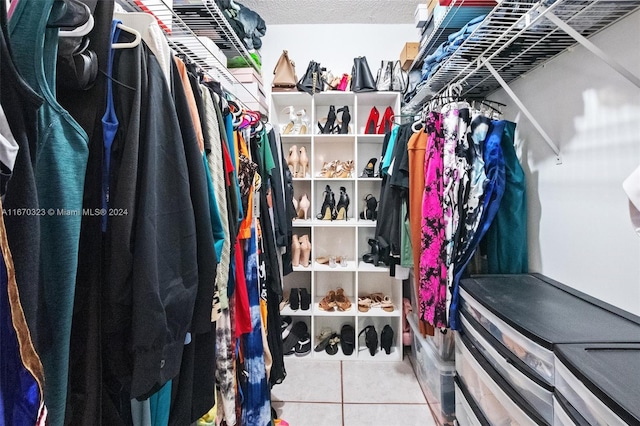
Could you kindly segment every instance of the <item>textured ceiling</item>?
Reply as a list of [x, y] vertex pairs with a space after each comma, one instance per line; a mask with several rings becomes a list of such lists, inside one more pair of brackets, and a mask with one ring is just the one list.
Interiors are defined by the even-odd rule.
[[351, 23], [370, 24], [410, 24], [414, 22], [413, 14], [418, 4], [423, 2], [412, 0], [280, 0], [241, 0], [238, 2], [260, 14], [265, 21], [267, 25], [294, 24], [347, 24]]

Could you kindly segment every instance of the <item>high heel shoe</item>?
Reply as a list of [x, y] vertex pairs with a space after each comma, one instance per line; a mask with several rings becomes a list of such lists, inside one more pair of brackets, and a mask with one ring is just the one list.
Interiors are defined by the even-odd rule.
[[337, 87], [337, 90], [342, 91], [346, 91], [348, 88], [350, 77], [348, 74], [343, 74], [339, 84]]
[[299, 239], [300, 254], [299, 263], [304, 267], [308, 267], [309, 265], [311, 246], [308, 235], [304, 234]]
[[387, 107], [378, 127], [377, 134], [385, 134], [391, 131], [393, 126], [394, 114], [391, 106]]
[[297, 235], [293, 233], [292, 240], [292, 266], [296, 267], [299, 266], [300, 262], [301, 250], [301, 246]]
[[333, 177], [338, 178], [351, 178], [354, 166], [353, 168], [353, 160], [348, 160], [350, 161], [343, 162], [339, 162]]
[[311, 298], [311, 296], [309, 292], [306, 288], [300, 288], [299, 291], [300, 305], [300, 309], [304, 311], [309, 310], [310, 306]]
[[307, 154], [306, 148], [303, 146], [301, 146], [299, 152], [299, 161], [300, 169], [298, 173], [298, 178], [305, 178], [306, 176], [307, 171], [309, 163], [309, 160]]
[[328, 162], [330, 163], [325, 162], [322, 167], [321, 171], [317, 174], [317, 177], [326, 178], [333, 178], [335, 177], [336, 169], [338, 166], [338, 162], [334, 161]]
[[342, 112], [342, 114], [339, 126], [339, 134], [348, 134], [349, 132], [349, 125], [351, 118], [351, 117], [348, 106], [344, 106], [336, 111], [339, 113]]
[[333, 220], [334, 216], [335, 204], [335, 197], [329, 185], [327, 185], [324, 192], [324, 200], [321, 208], [321, 212], [317, 216], [318, 219], [323, 220]]
[[366, 123], [364, 133], [367, 134], [376, 134], [376, 131], [378, 127], [379, 113], [378, 109], [375, 106], [371, 108], [369, 116]]
[[310, 201], [305, 193], [301, 198], [298, 204], [299, 208], [297, 210], [297, 218], [305, 220], [309, 219], [308, 218], [308, 210], [310, 206]]
[[381, 350], [384, 350], [387, 355], [390, 355], [391, 347], [393, 343], [394, 332], [390, 325], [388, 324], [384, 326], [380, 336], [380, 346]]
[[363, 170], [361, 177], [366, 177], [370, 178], [375, 177], [375, 165], [377, 161], [377, 158], [371, 158]]
[[378, 337], [376, 329], [373, 325], [370, 325], [361, 330], [361, 331], [358, 335], [359, 338], [365, 332], [365, 343], [370, 352], [371, 356], [374, 356], [377, 350], [378, 344]]
[[345, 187], [340, 187], [340, 197], [336, 209], [336, 220], [348, 220], [348, 211], [350, 200]]
[[298, 149], [296, 145], [294, 145], [289, 149], [289, 153], [287, 159], [287, 164], [289, 167], [291, 174], [292, 172], [292, 177], [296, 177], [299, 161], [299, 156]]
[[321, 134], [331, 134], [335, 128], [335, 122], [337, 117], [335, 108], [334, 104], [329, 107], [329, 112], [324, 126], [323, 127], [319, 121], [318, 125]]
[[378, 203], [375, 197], [371, 194], [366, 194], [368, 195], [364, 198], [365, 204], [365, 209], [360, 214], [360, 219], [367, 220], [377, 220], [377, 207]]
[[289, 121], [282, 132], [283, 135], [299, 135], [307, 133], [308, 126], [308, 122], [306, 119], [306, 110], [302, 109], [296, 112], [295, 111], [293, 106], [287, 106], [283, 111], [289, 115]]

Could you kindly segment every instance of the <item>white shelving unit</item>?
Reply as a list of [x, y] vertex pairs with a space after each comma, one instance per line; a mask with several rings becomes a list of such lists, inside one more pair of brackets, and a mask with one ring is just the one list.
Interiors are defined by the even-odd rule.
[[[306, 322], [312, 336], [312, 349], [318, 344], [317, 337], [323, 328], [329, 327], [339, 334], [343, 324], [352, 324], [356, 333], [356, 345], [352, 355], [346, 357], [340, 348], [335, 355], [313, 351], [306, 358], [333, 360], [355, 360], [396, 361], [402, 358], [402, 282], [389, 276], [389, 267], [377, 267], [362, 261], [363, 254], [371, 252], [367, 240], [375, 236], [376, 221], [359, 219], [359, 215], [365, 206], [364, 197], [370, 193], [379, 198], [382, 179], [360, 177], [370, 158], [380, 159], [385, 135], [364, 135], [365, 125], [372, 107], [376, 106], [381, 116], [389, 105], [398, 114], [400, 110], [400, 94], [392, 92], [354, 93], [350, 92], [322, 92], [312, 96], [302, 92], [272, 93], [270, 103], [270, 116], [273, 124], [282, 128], [290, 121], [286, 107], [293, 106], [295, 111], [305, 110], [309, 133], [305, 135], [281, 135], [285, 158], [291, 147], [305, 147], [309, 158], [309, 176], [294, 178], [294, 195], [298, 200], [306, 193], [311, 203], [308, 220], [296, 219], [293, 223], [295, 235], [308, 235], [312, 246], [309, 266], [294, 267], [294, 272], [284, 277], [284, 291], [287, 295], [292, 288], [306, 288], [312, 296], [310, 310], [292, 310], [288, 304], [281, 312], [282, 316], [291, 315], [293, 320]], [[341, 185], [345, 187], [350, 199], [347, 220], [320, 220], [316, 218], [322, 205], [325, 185], [330, 186], [338, 203]], [[351, 118], [349, 135], [320, 134], [317, 123], [327, 116], [331, 104], [337, 109], [349, 105]], [[394, 332], [394, 340], [389, 356], [378, 346], [375, 356], [371, 356], [365, 344], [364, 334], [358, 339], [358, 333], [368, 325], [374, 325], [380, 341], [380, 334], [385, 324], [390, 324]], [[334, 160], [354, 160], [355, 168], [350, 179], [316, 177], [324, 163]], [[319, 303], [328, 291], [342, 287], [353, 306], [347, 311], [324, 311], [319, 308]], [[358, 296], [367, 296], [376, 291], [389, 296], [395, 307], [394, 312], [387, 312], [376, 306], [365, 313], [358, 311]], [[316, 258], [329, 255], [344, 256], [348, 259], [347, 266], [338, 265], [334, 268], [315, 262]]]

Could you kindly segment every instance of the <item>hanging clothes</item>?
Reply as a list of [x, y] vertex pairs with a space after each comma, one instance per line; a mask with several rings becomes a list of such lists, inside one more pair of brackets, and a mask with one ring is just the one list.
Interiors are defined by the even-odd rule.
[[46, 24], [54, 4], [53, 0], [20, 0], [9, 23], [9, 33], [17, 67], [30, 85], [45, 101], [38, 111], [38, 136], [35, 171], [36, 183], [38, 191], [38, 207], [49, 213], [41, 218], [40, 261], [40, 275], [44, 292], [45, 311], [50, 340], [39, 351], [45, 371], [45, 397], [49, 411], [49, 423], [54, 426], [63, 424], [65, 416], [69, 362], [69, 351], [74, 294], [78, 262], [78, 251], [84, 182], [88, 156], [88, 139], [85, 132], [71, 116], [55, 100], [55, 75], [58, 28], [47, 28]]
[[[471, 258], [471, 255], [479, 245], [490, 226], [500, 206], [505, 186], [505, 164], [502, 152], [501, 142], [505, 127], [506, 121], [494, 121], [489, 128], [488, 135], [485, 140], [483, 154], [484, 169], [486, 176], [486, 185], [484, 185], [484, 190], [481, 214], [476, 230], [473, 234], [468, 245], [467, 264]], [[459, 285], [454, 285], [450, 309], [450, 327], [455, 330], [460, 330], [459, 309]], [[463, 269], [465, 265], [461, 265], [462, 268], [456, 276], [458, 281], [464, 271]]]
[[422, 200], [421, 241], [420, 267], [419, 271], [420, 281], [419, 304], [419, 312], [420, 318], [436, 327], [446, 327], [446, 268], [445, 227], [443, 207], [444, 190], [443, 181], [444, 166], [443, 162], [444, 138], [442, 118], [439, 113], [431, 112], [425, 124], [429, 133], [429, 139], [425, 156], [425, 186]]
[[505, 165], [505, 190], [497, 213], [485, 237], [487, 250], [488, 272], [492, 274], [515, 274], [528, 272], [526, 185], [525, 175], [516, 153], [514, 145], [516, 123], [506, 121], [501, 140], [501, 144]]

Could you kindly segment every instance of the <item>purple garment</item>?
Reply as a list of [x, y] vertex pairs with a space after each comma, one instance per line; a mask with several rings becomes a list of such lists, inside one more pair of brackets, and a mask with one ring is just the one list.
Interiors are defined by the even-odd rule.
[[446, 296], [445, 239], [445, 230], [443, 206], [443, 155], [444, 141], [442, 129], [442, 120], [440, 114], [431, 111], [426, 123], [426, 130], [429, 136], [425, 158], [425, 186], [422, 203], [421, 238], [419, 293], [419, 308], [420, 318], [437, 327], [446, 327]]

